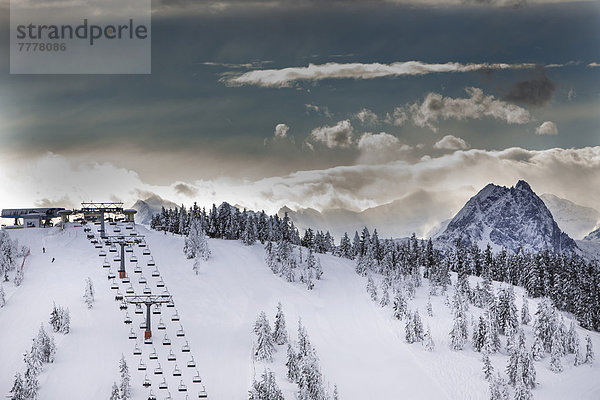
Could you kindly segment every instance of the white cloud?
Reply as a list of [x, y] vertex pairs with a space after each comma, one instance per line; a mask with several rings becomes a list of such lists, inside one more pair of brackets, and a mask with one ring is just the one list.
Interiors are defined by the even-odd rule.
[[326, 79], [371, 79], [385, 77], [390, 77], [424, 75], [434, 73], [471, 72], [469, 71], [520, 69], [532, 69], [537, 66], [532, 63], [520, 63], [516, 64], [496, 63], [464, 64], [453, 62], [441, 64], [434, 64], [417, 61], [408, 61], [404, 62], [395, 62], [390, 64], [374, 63], [367, 64], [363, 63], [329, 63], [317, 65], [311, 64], [305, 67], [292, 67], [280, 69], [265, 69], [248, 71], [242, 74], [224, 76], [221, 80], [231, 86], [252, 85], [267, 87], [290, 87], [293, 82], [304, 81], [318, 81]]
[[343, 148], [347, 148], [351, 146], [352, 142], [352, 138], [353, 128], [349, 120], [338, 121], [337, 125], [319, 127], [312, 130], [310, 137], [313, 141], [322, 143], [329, 148], [334, 148], [338, 147]]
[[364, 108], [359, 111], [359, 112], [355, 114], [355, 117], [359, 119], [361, 123], [369, 125], [375, 124], [378, 120], [378, 116], [371, 110]]
[[387, 149], [398, 146], [400, 142], [398, 138], [385, 132], [382, 132], [378, 134], [368, 133], [364, 133], [360, 138], [357, 145], [358, 149], [365, 151], [379, 151]]
[[418, 126], [423, 127], [427, 127], [437, 132], [437, 122], [441, 119], [445, 120], [450, 119], [455, 119], [459, 120], [468, 119], [480, 119], [484, 117], [490, 117], [501, 120], [510, 124], [523, 124], [531, 121], [532, 117], [526, 109], [504, 101], [495, 99], [494, 95], [484, 95], [483, 91], [478, 88], [470, 87], [465, 89], [470, 98], [458, 98], [444, 97], [440, 94], [436, 93], [429, 93], [421, 104], [416, 103], [410, 106], [410, 110], [413, 123]]
[[558, 130], [555, 124], [551, 121], [546, 121], [536, 128], [536, 134], [541, 135], [556, 135], [558, 134]]
[[590, 63], [589, 62], [588, 67], [600, 67], [600, 63], [594, 62]]
[[276, 125], [274, 133], [275, 138], [280, 138], [282, 139], [287, 137], [287, 134], [289, 130], [289, 126], [285, 124], [281, 123]]
[[408, 116], [406, 112], [403, 107], [395, 107], [392, 113], [393, 114], [387, 113], [386, 114], [386, 118], [385, 116], [384, 122], [390, 125], [398, 126], [402, 126], [408, 120]]
[[447, 150], [465, 150], [469, 148], [469, 146], [462, 138], [456, 137], [452, 135], [446, 135], [432, 146], [436, 149]]

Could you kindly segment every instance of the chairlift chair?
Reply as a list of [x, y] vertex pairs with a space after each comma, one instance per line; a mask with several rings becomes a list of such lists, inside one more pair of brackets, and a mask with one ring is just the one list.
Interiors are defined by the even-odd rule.
[[[145, 377], [142, 385], [147, 388], [147, 387], [151, 386], [151, 381], [148, 379], [147, 374]], [[145, 366], [144, 369], [145, 371]], [[139, 367], [138, 368], [139, 370]]]
[[199, 393], [198, 396], [198, 398], [208, 398], [208, 396], [206, 392], [204, 385], [202, 389]]
[[99, 256], [102, 257], [106, 257], [107, 254], [105, 250], [101, 250], [99, 253]]
[[137, 340], [137, 336], [132, 327], [129, 335], [129, 339], [135, 340], [136, 338]]
[[168, 387], [167, 383], [164, 377], [163, 376], [163, 380], [160, 384], [159, 382], [159, 389], [167, 389]]
[[111, 289], [115, 290], [119, 288], [119, 286], [117, 282], [113, 279], [112, 283], [111, 284]]
[[115, 272], [114, 272], [111, 270], [109, 270], [108, 274], [108, 278], [109, 280], [112, 279], [116, 278], [116, 276]]
[[149, 288], [146, 283], [146, 285], [143, 290], [143, 294], [146, 295], [148, 295], [152, 293], [150, 288]]
[[130, 283], [130, 279], [129, 276], [126, 276], [122, 278], [122, 282], [125, 283]]
[[136, 256], [134, 255], [130, 258], [130, 262], [137, 262], [138, 260]]
[[162, 342], [164, 346], [165, 345], [171, 345], [171, 342], [170, 337], [169, 339], [167, 335], [166, 332]]
[[167, 304], [166, 306], [170, 308], [176, 307], [175, 306], [175, 304], [173, 300], [171, 299]]
[[201, 377], [198, 370], [196, 370], [196, 374], [193, 376], [192, 381], [194, 383], [201, 383], [202, 381]]
[[164, 330], [166, 329], [166, 325], [163, 321], [162, 318], [161, 318], [157, 326], [157, 329], [160, 330]]
[[170, 361], [176, 361], [176, 357], [172, 350], [173, 349], [170, 349], [170, 353], [168, 355], [167, 360]]
[[196, 364], [193, 356], [191, 356], [191, 358], [187, 363], [187, 367], [191, 368], [195, 368], [196, 366]]
[[158, 368], [157, 366], [154, 370], [154, 374], [157, 375], [162, 375], [163, 373], [163, 371], [161, 367], [160, 363], [158, 363]]
[[120, 305], [120, 309], [123, 310], [127, 310], [128, 306], [126, 302], [122, 302]]
[[136, 304], [136, 307], [135, 314], [143, 314], [143, 310], [140, 304]]
[[97, 248], [101, 249], [102, 248], [102, 244], [98, 242], [98, 243], [95, 244], [95, 248]]
[[131, 324], [132, 322], [132, 320], [128, 313], [127, 312], [124, 320], [125, 325], [126, 324]]
[[155, 262], [153, 258], [152, 257], [149, 261], [148, 259], [147, 265], [150, 266], [155, 266]]
[[183, 327], [180, 323], [180, 329], [177, 330], [176, 335], [178, 337], [184, 337], [185, 335], [185, 333], [183, 329]]
[[121, 291], [117, 291], [116, 295], [115, 296], [115, 301], [122, 301], [123, 299], [123, 295], [119, 292]]
[[179, 321], [179, 319], [180, 319], [177, 311], [177, 309], [173, 315], [172, 314], [171, 320], [174, 321]]
[[[128, 294], [133, 294], [134, 292], [134, 290], [131, 284], [126, 290], [127, 295]], [[137, 309], [136, 312], [137, 314]]]
[[110, 268], [110, 263], [109, 261], [105, 259], [103, 263], [103, 268]]
[[146, 249], [143, 250], [142, 254], [145, 256], [149, 256], [151, 254], [150, 250], [146, 248]]
[[160, 315], [161, 313], [161, 309], [159, 305], [157, 303], [153, 309], [152, 313], [156, 315]]
[[146, 322], [144, 321], [142, 321], [139, 326], [141, 330], [142, 329], [145, 330], [146, 328]]
[[137, 245], [141, 248], [142, 248], [146, 247], [146, 243], [143, 241], [142, 241]]
[[128, 245], [125, 249], [126, 252], [128, 253], [132, 253], [133, 251], [133, 249], [131, 245]]
[[[159, 273], [158, 269], [156, 269], [152, 271], [152, 277], [159, 277], [160, 275], [160, 271]], [[161, 280], [157, 283], [157, 287], [164, 287], [164, 283], [161, 278]]]
[[147, 368], [146, 364], [143, 363], [142, 359], [140, 359], [140, 361], [138, 365], [138, 370], [140, 370], [145, 371]]
[[181, 392], [185, 392], [187, 391], [187, 387], [184, 383], [182, 379], [178, 387], [178, 391]]
[[115, 245], [114, 244], [110, 246], [109, 251], [109, 252], [113, 253], [117, 252], [117, 249]]
[[187, 340], [186, 339], [186, 343], [182, 346], [182, 350], [180, 351], [185, 352], [190, 352], [190, 347]]
[[140, 348], [137, 344], [137, 342], [134, 348], [133, 353], [134, 357], [136, 355], [141, 355], [142, 353], [141, 349]]
[[153, 393], [151, 389], [149, 394], [148, 397], [148, 399], [146, 400], [157, 400], [156, 396]]
[[115, 234], [116, 233], [120, 233], [121, 232], [120, 228], [116, 227], [114, 229]]
[[115, 256], [113, 259], [114, 262], [120, 262], [121, 259], [120, 256]]
[[142, 272], [142, 268], [138, 265], [136, 265], [134, 269], [134, 273], [138, 273], [141, 274]]
[[152, 360], [158, 359], [158, 356], [154, 347], [153, 346], [153, 350], [149, 355], [149, 359]]
[[178, 367], [176, 363], [174, 370], [173, 371], [173, 376], [181, 376], [182, 374], [181, 375], [181, 371]]
[[145, 337], [144, 340], [144, 344], [152, 344], [153, 342], [153, 341], [152, 337]]
[[141, 284], [145, 284], [147, 283], [147, 279], [143, 276], [145, 275], [141, 275], [138, 281], [140, 285]]

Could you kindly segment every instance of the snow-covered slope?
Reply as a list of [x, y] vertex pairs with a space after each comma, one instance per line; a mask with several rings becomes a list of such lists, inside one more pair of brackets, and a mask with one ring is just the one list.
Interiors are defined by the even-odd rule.
[[[393, 319], [391, 305], [384, 308], [371, 301], [365, 290], [366, 279], [355, 274], [354, 262], [327, 255], [319, 255], [324, 271], [323, 279], [310, 292], [300, 283], [289, 283], [274, 274], [265, 265], [262, 245], [246, 246], [237, 241], [209, 240], [212, 257], [201, 266], [198, 277], [192, 272], [192, 262], [182, 254], [183, 238], [147, 230], [138, 226], [138, 233], [146, 236], [146, 241], [163, 279], [173, 297], [199, 371], [211, 399], [246, 399], [255, 372], [259, 377], [264, 364], [252, 362], [251, 351], [254, 338], [252, 328], [259, 312], [265, 310], [272, 324], [278, 300], [282, 302], [290, 338], [295, 338], [298, 318], [302, 321], [318, 354], [323, 375], [332, 385], [337, 384], [341, 399], [488, 399], [487, 386], [482, 373], [481, 355], [468, 347], [462, 351], [450, 351], [448, 335], [452, 325], [451, 311], [443, 296], [432, 296], [433, 317], [428, 317], [425, 308], [428, 296], [427, 284], [417, 290], [415, 299], [409, 301], [409, 309], [420, 311], [425, 327], [430, 326], [436, 349], [429, 353], [419, 344], [407, 344], [404, 338], [404, 322]], [[10, 391], [15, 372], [23, 368], [22, 354], [29, 348], [41, 322], [47, 323], [53, 300], [71, 310], [71, 332], [67, 335], [55, 334], [58, 346], [55, 364], [45, 364], [40, 379], [40, 400], [67, 399], [108, 399], [112, 381], [118, 380], [117, 364], [121, 354], [125, 355], [132, 373], [133, 396], [135, 400], [146, 400], [148, 392], [141, 384], [146, 373], [159, 400], [166, 397], [166, 391], [155, 388], [158, 380], [152, 372], [157, 362], [147, 360], [149, 348], [138, 340], [149, 371], [137, 371], [140, 356], [132, 355], [135, 341], [128, 339], [129, 329], [123, 322], [124, 312], [114, 300], [115, 290], [111, 290], [103, 260], [86, 238], [82, 229], [71, 226], [64, 231], [36, 229], [10, 231], [10, 235], [31, 248], [32, 254], [25, 264], [25, 280], [18, 289], [6, 283], [7, 303], [0, 311], [0, 395]], [[549, 357], [536, 363], [538, 387], [532, 392], [537, 399], [596, 399], [600, 397], [600, 365], [573, 367], [571, 354], [563, 359], [565, 371], [558, 375], [548, 370]], [[272, 370], [287, 400], [294, 400], [297, 387], [285, 378], [285, 346], [278, 346], [275, 361], [265, 365]], [[155, 330], [155, 344], [173, 399], [186, 399], [175, 389], [179, 381], [170, 375], [175, 363], [164, 360], [168, 347], [160, 344], [163, 334]], [[180, 326], [169, 321], [173, 308], [163, 308], [163, 316], [186, 383], [191, 379], [185, 365], [186, 357], [178, 350], [184, 341], [173, 333]], [[94, 307], [89, 311], [82, 299], [85, 279], [90, 276], [97, 292]], [[153, 291], [158, 290], [146, 264], [150, 257], [142, 255], [142, 249], [135, 247], [134, 252]], [[509, 357], [504, 350], [490, 357], [497, 371], [504, 371]], [[600, 348], [600, 334], [578, 329], [580, 337], [591, 336], [596, 349]], [[138, 325], [143, 319], [130, 308], [135, 333], [141, 334]], [[532, 327], [525, 326], [528, 348], [532, 343]], [[132, 262], [127, 267], [137, 291], [137, 274], [132, 273]], [[517, 307], [521, 306], [522, 289], [516, 289]], [[482, 311], [472, 306], [469, 312], [476, 319]], [[532, 315], [538, 300], [530, 300]], [[152, 315], [154, 327], [161, 316]], [[108, 252], [113, 271], [116, 265]], [[565, 324], [570, 324], [569, 316], [565, 315]], [[190, 391], [190, 400], [196, 392]]]
[[552, 194], [545, 193], [540, 196], [551, 213], [561, 230], [566, 233], [571, 237], [577, 240], [582, 238], [597, 226], [600, 221], [600, 212], [593, 208], [582, 206], [565, 199], [556, 196]]
[[144, 200], [139, 200], [131, 207], [139, 212], [135, 216], [136, 222], [142, 224], [149, 224], [153, 215], [161, 212], [162, 206], [166, 209], [173, 208], [178, 208], [178, 205], [170, 201], [163, 199], [159, 195], [154, 195]]
[[591, 241], [600, 242], [600, 228], [594, 230], [585, 236], [583, 240], [587, 241]]
[[489, 243], [495, 250], [504, 247], [514, 251], [521, 247], [525, 250], [539, 250], [547, 248], [554, 251], [569, 251], [577, 248], [575, 241], [561, 231], [550, 212], [541, 199], [537, 196], [526, 182], [521, 180], [515, 186], [510, 188], [489, 184], [476, 195], [470, 199], [451, 221], [443, 233], [437, 236], [437, 242], [448, 245], [455, 243], [459, 239], [464, 243], [475, 243], [480, 247], [484, 247]]

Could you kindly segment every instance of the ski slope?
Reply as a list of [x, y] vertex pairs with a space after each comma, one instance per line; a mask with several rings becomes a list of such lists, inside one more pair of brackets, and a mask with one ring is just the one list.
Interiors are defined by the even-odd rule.
[[[365, 289], [366, 279], [354, 273], [354, 262], [327, 255], [319, 255], [325, 275], [310, 292], [300, 283], [287, 283], [265, 266], [263, 245], [245, 246], [237, 241], [209, 240], [212, 257], [202, 265], [197, 277], [192, 270], [192, 262], [182, 254], [183, 238], [147, 230], [137, 224], [136, 232], [144, 237], [152, 256], [143, 255], [143, 249], [134, 245], [132, 253], [126, 253], [128, 274], [134, 291], [140, 292], [143, 288], [129, 258], [134, 254], [154, 295], [165, 291], [155, 285], [162, 278], [175, 303], [175, 308], [162, 307], [160, 315], [152, 315], [153, 345], [142, 344], [143, 332], [139, 327], [144, 315], [135, 314], [133, 306], [121, 311], [107, 275], [108, 270], [117, 271], [118, 264], [108, 246], [98, 249], [87, 239], [83, 228], [70, 225], [62, 232], [57, 229], [10, 230], [10, 236], [32, 249], [25, 266], [25, 279], [19, 288], [6, 283], [7, 303], [0, 311], [0, 395], [8, 394], [16, 371], [24, 369], [23, 353], [29, 349], [41, 323], [47, 324], [53, 301], [71, 310], [71, 331], [68, 335], [54, 334], [57, 345], [56, 362], [44, 365], [40, 378], [40, 400], [65, 398], [108, 399], [113, 381], [118, 381], [118, 360], [123, 353], [130, 367], [133, 399], [148, 399], [149, 388], [141, 386], [146, 374], [152, 384], [151, 389], [158, 399], [167, 398], [169, 391], [172, 399], [196, 398], [203, 384], [210, 399], [246, 399], [254, 374], [259, 378], [265, 366], [273, 371], [286, 399], [294, 399], [297, 388], [285, 376], [285, 346], [278, 346], [273, 364], [256, 363], [252, 360], [253, 324], [260, 311], [265, 311], [273, 324], [277, 303], [281, 300], [290, 338], [295, 340], [300, 317], [319, 356], [323, 376], [332, 387], [336, 383], [341, 399], [488, 399], [487, 385], [482, 372], [481, 354], [471, 350], [470, 345], [458, 352], [448, 349], [448, 334], [452, 325], [451, 313], [443, 295], [432, 298], [433, 318], [426, 314], [427, 284], [417, 290], [416, 299], [409, 301], [409, 310], [418, 309], [425, 327], [430, 326], [436, 349], [428, 353], [419, 343], [407, 344], [404, 339], [404, 322], [393, 319], [391, 307], [383, 308], [371, 301]], [[572, 356], [563, 357], [564, 373], [556, 374], [548, 370], [549, 356], [536, 364], [538, 387], [532, 391], [535, 399], [600, 399], [600, 360], [593, 365], [572, 366]], [[88, 309], [83, 301], [84, 283], [88, 276], [92, 279], [96, 293], [94, 308]], [[495, 369], [504, 372], [509, 356], [504, 351], [491, 356]], [[600, 350], [600, 335], [579, 329], [581, 341], [590, 333], [597, 355]], [[159, 361], [169, 388], [157, 389], [162, 377], [153, 373]], [[172, 345], [163, 346], [164, 332], [156, 328], [161, 317]], [[153, 277], [147, 261], [153, 258], [161, 277]], [[103, 268], [104, 257], [99, 256], [99, 250], [106, 250], [110, 268]], [[528, 347], [532, 345], [531, 327], [525, 327]], [[191, 383], [197, 369], [204, 384]], [[182, 372], [182, 377], [171, 376], [176, 363]], [[130, 326], [123, 323], [126, 311], [134, 321]], [[195, 356], [196, 368], [186, 367], [191, 355]], [[177, 392], [181, 380], [187, 385], [188, 392]], [[471, 306], [469, 313], [476, 319], [481, 311]], [[154, 347], [158, 355], [158, 361], [147, 358]], [[166, 361], [170, 348], [176, 356], [177, 361]], [[137, 371], [140, 359], [147, 365], [147, 371]], [[535, 313], [537, 300], [530, 300], [530, 313]], [[175, 309], [181, 321], [169, 321]], [[190, 353], [180, 352], [186, 341], [191, 349]], [[143, 355], [132, 355], [136, 342]], [[183, 326], [186, 337], [177, 337], [176, 333]], [[519, 309], [522, 290], [515, 291]], [[137, 336], [136, 340], [128, 339], [132, 327]], [[123, 294], [128, 286], [121, 283], [118, 290]], [[123, 224], [119, 224], [121, 231], [127, 233]]]

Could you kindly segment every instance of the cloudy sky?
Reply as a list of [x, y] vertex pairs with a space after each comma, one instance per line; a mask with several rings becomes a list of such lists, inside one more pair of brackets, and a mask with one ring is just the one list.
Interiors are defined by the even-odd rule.
[[579, 2], [532, 0], [321, 1], [303, 0], [212, 1], [166, 0], [153, 4], [152, 37], [152, 75], [9, 75], [8, 8], [2, 3], [0, 23], [0, 207], [58, 204], [71, 206], [83, 200], [122, 200], [129, 204], [154, 192], [177, 203], [206, 205], [223, 200], [274, 213], [279, 207], [362, 210], [419, 194], [445, 200], [448, 217], [488, 182], [511, 186], [519, 179], [526, 179], [537, 193], [550, 192], [586, 206], [600, 208], [600, 4], [596, 1]]

